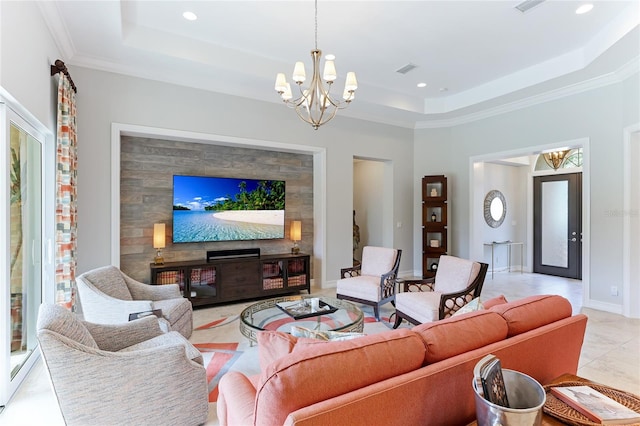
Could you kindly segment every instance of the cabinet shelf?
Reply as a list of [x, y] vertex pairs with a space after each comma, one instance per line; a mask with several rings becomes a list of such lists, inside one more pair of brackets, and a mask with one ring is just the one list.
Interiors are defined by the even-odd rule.
[[249, 258], [230, 258], [211, 260], [172, 262], [160, 265], [150, 264], [151, 285], [178, 284], [184, 297], [188, 298], [194, 306], [216, 304], [283, 294], [289, 294], [305, 290], [310, 293], [310, 256], [303, 254], [283, 254], [279, 255], [266, 255]]
[[448, 228], [448, 204], [447, 200], [448, 194], [446, 175], [435, 175], [433, 176], [424, 176], [422, 179], [422, 220], [423, 234], [422, 238], [423, 242], [422, 250], [423, 254], [423, 266], [422, 268], [423, 278], [429, 278], [435, 275], [440, 256], [446, 254], [448, 250], [448, 238], [447, 234]]

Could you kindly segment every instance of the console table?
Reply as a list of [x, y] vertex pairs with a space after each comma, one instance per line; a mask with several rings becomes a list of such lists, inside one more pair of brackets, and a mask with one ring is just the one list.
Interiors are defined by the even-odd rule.
[[491, 277], [493, 280], [494, 272], [494, 247], [503, 245], [507, 246], [508, 262], [508, 271], [511, 272], [511, 250], [512, 246], [520, 246], [520, 272], [523, 273], [523, 263], [524, 243], [522, 242], [502, 241], [498, 242], [494, 241], [490, 243], [484, 243], [484, 246], [491, 246]]
[[194, 306], [219, 304], [242, 300], [297, 293], [304, 289], [310, 294], [310, 256], [306, 254], [277, 254], [258, 256], [175, 262], [170, 262], [158, 265], [151, 263], [150, 268], [152, 285], [178, 284], [183, 295], [191, 301]]

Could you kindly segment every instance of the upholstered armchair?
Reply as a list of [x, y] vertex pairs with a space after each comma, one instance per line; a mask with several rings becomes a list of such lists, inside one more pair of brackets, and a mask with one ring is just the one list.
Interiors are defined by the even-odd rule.
[[376, 320], [380, 320], [379, 307], [394, 300], [396, 292], [396, 280], [402, 251], [397, 249], [369, 246], [364, 246], [362, 253], [362, 261], [358, 266], [341, 269], [341, 278], [337, 282], [337, 298], [373, 306]]
[[191, 301], [181, 296], [178, 284], [162, 285], [150, 285], [139, 282], [129, 277], [114, 266], [105, 266], [87, 272], [77, 277], [76, 281], [81, 309], [85, 320], [89, 322], [104, 324], [115, 324], [128, 322], [130, 314], [161, 309], [163, 318], [168, 321], [170, 330], [177, 331], [187, 338], [191, 336], [193, 329]]
[[104, 325], [88, 323], [78, 319], [75, 314], [58, 305], [43, 304], [40, 308], [37, 324], [37, 335], [45, 364], [66, 425], [70, 426], [95, 424], [114, 425], [118, 424], [141, 425], [197, 425], [206, 423], [208, 415], [208, 387], [202, 354], [177, 331], [164, 333], [159, 326], [159, 320], [154, 316], [145, 317], [134, 321], [116, 325]]
[[397, 328], [404, 319], [415, 325], [447, 318], [472, 300], [480, 295], [488, 267], [488, 264], [446, 255], [442, 255], [439, 260], [438, 267], [435, 277], [417, 280], [404, 280], [404, 291], [396, 294], [396, 316], [393, 328]]

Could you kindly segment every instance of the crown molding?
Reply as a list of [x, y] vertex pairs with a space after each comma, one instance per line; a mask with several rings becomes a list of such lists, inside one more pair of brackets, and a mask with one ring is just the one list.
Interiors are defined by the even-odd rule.
[[559, 99], [622, 82], [640, 71], [640, 56], [638, 56], [614, 72], [610, 73], [574, 84], [533, 96], [527, 98], [462, 116], [448, 119], [416, 122], [415, 130], [424, 129], [450, 127], [468, 123], [488, 118]]
[[37, 1], [36, 3], [56, 45], [65, 60], [72, 58], [77, 53], [70, 35], [58, 8], [57, 2], [51, 1]]

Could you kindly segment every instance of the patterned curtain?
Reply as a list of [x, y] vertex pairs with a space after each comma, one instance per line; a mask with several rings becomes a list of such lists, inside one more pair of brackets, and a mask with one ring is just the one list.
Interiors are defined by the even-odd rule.
[[68, 79], [64, 74], [60, 72], [58, 88], [57, 128], [56, 161], [57, 165], [56, 174], [56, 303], [63, 305], [71, 309], [75, 309], [75, 286], [77, 231], [77, 162], [76, 147], [77, 143], [76, 122], [76, 108], [75, 93]]

